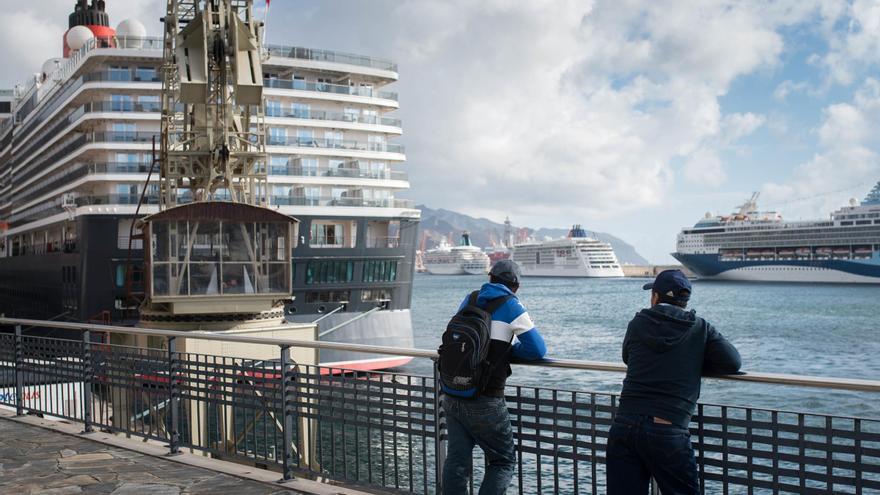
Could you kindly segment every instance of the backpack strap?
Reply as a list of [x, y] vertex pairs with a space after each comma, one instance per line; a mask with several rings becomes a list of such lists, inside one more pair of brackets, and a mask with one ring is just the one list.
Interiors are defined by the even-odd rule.
[[477, 306], [477, 302], [480, 290], [474, 290], [470, 295], [468, 299], [468, 303], [466, 304], [473, 306]]

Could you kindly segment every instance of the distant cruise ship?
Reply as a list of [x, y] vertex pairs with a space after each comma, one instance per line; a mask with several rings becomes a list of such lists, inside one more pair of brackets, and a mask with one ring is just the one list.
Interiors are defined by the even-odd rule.
[[588, 237], [580, 225], [574, 225], [566, 238], [542, 242], [533, 242], [514, 245], [512, 259], [520, 265], [523, 276], [582, 277], [623, 277], [624, 275], [615, 253], [610, 244]]
[[490, 264], [489, 257], [478, 247], [472, 245], [469, 235], [466, 231], [461, 237], [460, 245], [451, 247], [444, 241], [439, 247], [427, 251], [423, 256], [423, 262], [428, 272], [435, 275], [466, 275], [487, 274]]
[[672, 255], [700, 277], [710, 279], [748, 281], [856, 283], [880, 283], [880, 181], [860, 204], [853, 199], [850, 205], [833, 212], [827, 220], [787, 222], [776, 212], [759, 212], [756, 193], [732, 215], [714, 217], [708, 214], [692, 228], [686, 228], [678, 235], [677, 251]]
[[[63, 38], [64, 58], [47, 60], [39, 74], [12, 90], [0, 90], [0, 314], [17, 317], [132, 324], [139, 320], [136, 296], [142, 292], [142, 239], [130, 237], [133, 220], [157, 212], [160, 188], [158, 166], [152, 167], [153, 143], [160, 144], [163, 39], [146, 37], [145, 25], [128, 19], [111, 29], [103, 0], [79, 1], [69, 18], [69, 30]], [[266, 125], [268, 190], [264, 190], [267, 205], [299, 220], [299, 243], [293, 250], [293, 299], [285, 308], [288, 321], [317, 321], [323, 340], [363, 344], [410, 347], [413, 341], [410, 305], [419, 211], [396, 195], [409, 188], [403, 146], [394, 142], [402, 133], [401, 121], [393, 116], [399, 96], [385, 88], [399, 79], [396, 63], [367, 56], [294, 46], [267, 45], [262, 63], [265, 105], [259, 118]], [[410, 360], [327, 350], [321, 352], [322, 363], [370, 369], [399, 365]], [[379, 306], [384, 308], [364, 318], [356, 318]]]

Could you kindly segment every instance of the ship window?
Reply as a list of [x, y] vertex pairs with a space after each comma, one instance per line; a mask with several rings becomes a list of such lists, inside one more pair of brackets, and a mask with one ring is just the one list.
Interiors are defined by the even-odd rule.
[[157, 72], [156, 67], [137, 67], [135, 70], [135, 81], [158, 81]]
[[289, 160], [288, 156], [284, 155], [276, 155], [270, 156], [269, 163], [270, 168], [269, 170], [270, 174], [284, 175], [288, 175], [288, 166]]
[[141, 230], [137, 228], [132, 229], [132, 224], [133, 220], [127, 220], [123, 219], [118, 221], [117, 242], [117, 249], [128, 250], [130, 245], [132, 249], [139, 250], [143, 249], [143, 243], [141, 239], [135, 239], [130, 241], [130, 235], [132, 234], [137, 235], [141, 233]]
[[301, 103], [292, 103], [292, 109], [293, 117], [297, 118], [308, 119], [310, 118], [310, 105]]
[[127, 81], [131, 80], [131, 72], [129, 67], [125, 66], [111, 66], [109, 69], [109, 79], [112, 81]]
[[351, 261], [331, 261], [311, 261], [307, 263], [305, 278], [306, 285], [330, 283], [345, 283], [353, 281], [353, 275], [354, 263]]
[[11, 113], [11, 102], [0, 102], [0, 113]]
[[133, 98], [129, 95], [111, 95], [111, 110], [116, 112], [123, 111], [133, 111]]
[[287, 145], [287, 129], [283, 127], [269, 127], [269, 139], [267, 144], [272, 145]]
[[364, 282], [388, 282], [395, 281], [397, 273], [398, 263], [396, 260], [370, 260], [364, 262], [363, 279]]
[[267, 117], [279, 117], [283, 116], [281, 102], [277, 100], [266, 100], [266, 108], [265, 112]]
[[313, 292], [307, 292], [305, 298], [305, 302], [310, 303], [347, 302], [350, 301], [350, 291], [317, 291]]
[[391, 290], [387, 289], [375, 289], [371, 290], [361, 290], [361, 301], [365, 302], [374, 301], [391, 301]]
[[343, 246], [345, 242], [343, 232], [343, 225], [337, 224], [324, 224], [312, 223], [309, 244], [315, 246]]

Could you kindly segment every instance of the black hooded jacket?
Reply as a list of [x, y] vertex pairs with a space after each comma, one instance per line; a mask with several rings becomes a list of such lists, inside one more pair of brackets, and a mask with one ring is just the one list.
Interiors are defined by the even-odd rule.
[[740, 353], [709, 323], [695, 315], [695, 310], [687, 311], [677, 306], [659, 303], [651, 308], [641, 310], [629, 323], [623, 345], [623, 361], [628, 365], [621, 395], [618, 413], [647, 415], [662, 418], [686, 429], [700, 393], [701, 376], [737, 373], [741, 365]]

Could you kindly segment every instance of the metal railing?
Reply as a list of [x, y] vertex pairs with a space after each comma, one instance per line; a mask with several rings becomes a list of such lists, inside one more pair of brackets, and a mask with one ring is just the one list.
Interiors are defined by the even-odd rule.
[[404, 208], [413, 208], [414, 203], [410, 200], [393, 198], [379, 199], [371, 199], [356, 197], [312, 196], [284, 195], [271, 195], [270, 199], [271, 205], [284, 206], [338, 206], [361, 207]]
[[291, 108], [293, 109], [284, 108], [279, 105], [272, 106], [271, 102], [267, 102], [265, 112], [265, 117], [272, 117], [291, 118], [309, 120], [334, 121], [350, 123], [355, 123], [390, 126], [400, 128], [403, 122], [399, 119], [382, 116], [364, 115], [340, 112], [333, 112], [321, 110], [303, 109]]
[[270, 44], [265, 47], [270, 56], [299, 59], [331, 62], [344, 64], [361, 66], [397, 72], [397, 64], [393, 62], [383, 59], [361, 55], [335, 51], [292, 46], [274, 45]]
[[[0, 325], [15, 326], [15, 333], [0, 334], [0, 404], [17, 410], [83, 422], [85, 432], [96, 428], [168, 442], [171, 453], [183, 449], [276, 468], [286, 480], [298, 474], [406, 493], [437, 493], [445, 450], [445, 423], [435, 377], [391, 372], [364, 372], [296, 363], [290, 358], [292, 348], [333, 349], [436, 360], [435, 351], [322, 342], [0, 318]], [[880, 419], [700, 403], [691, 426], [703, 493], [876, 493], [880, 488]], [[508, 385], [507, 394], [517, 453], [517, 472], [513, 483], [517, 493], [603, 493], [607, 436], [619, 397], [614, 394], [531, 386]], [[717, 378], [829, 389], [880, 392], [880, 381], [750, 373]], [[272, 346], [277, 359], [259, 360], [185, 352], [182, 342], [191, 339]], [[625, 371], [623, 364], [549, 359], [533, 366], [616, 372]], [[95, 337], [118, 334], [138, 335], [152, 340], [153, 348], [135, 348]], [[73, 330], [78, 333], [69, 340], [28, 335], [23, 326]], [[479, 477], [481, 462], [474, 462], [475, 477]]]
[[267, 139], [267, 145], [272, 146], [290, 146], [310, 148], [325, 148], [349, 150], [400, 153], [404, 153], [404, 145], [394, 144], [382, 142], [370, 142], [336, 139], [306, 137], [280, 136], [268, 134]]
[[383, 170], [375, 170], [355, 168], [342, 168], [306, 167], [290, 165], [269, 165], [269, 173], [272, 175], [282, 175], [312, 177], [330, 177], [353, 178], [363, 178], [385, 180], [408, 180], [408, 174], [403, 171], [391, 170], [387, 169]]
[[398, 94], [394, 92], [384, 91], [378, 90], [368, 86], [354, 86], [320, 82], [311, 82], [299, 79], [290, 79], [264, 78], [264, 88], [271, 88], [301, 90], [356, 96], [360, 96], [384, 99], [398, 101]]

